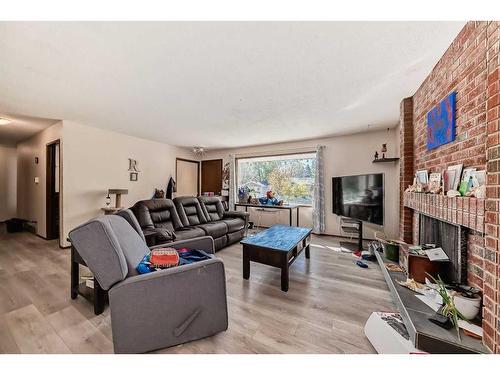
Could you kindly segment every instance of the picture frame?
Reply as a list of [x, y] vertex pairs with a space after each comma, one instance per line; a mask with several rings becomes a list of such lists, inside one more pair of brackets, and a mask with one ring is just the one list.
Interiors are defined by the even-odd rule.
[[450, 190], [453, 190], [458, 191], [459, 184], [461, 180], [462, 171], [463, 167], [463, 164], [459, 164], [451, 166], [450, 166], [446, 169], [449, 174], [448, 181], [449, 179], [449, 189], [446, 191]]
[[418, 182], [422, 184], [428, 184], [428, 171], [426, 170], [419, 170], [416, 172], [416, 176], [417, 182]]
[[130, 181], [134, 181], [134, 182], [138, 181], [138, 173], [136, 172], [131, 172], [130, 175]]
[[467, 182], [468, 184], [470, 177], [472, 177], [474, 173], [475, 175], [476, 170], [477, 169], [472, 167], [468, 167], [464, 169], [463, 169], [461, 181], [463, 182]]
[[431, 173], [429, 177], [429, 191], [432, 193], [437, 193], [440, 191], [441, 187], [441, 181], [442, 177], [440, 172], [433, 172], [435, 173]]
[[455, 180], [456, 170], [444, 170], [443, 172], [443, 176], [444, 184], [443, 182], [444, 193], [446, 194], [448, 191], [453, 190], [453, 184]]
[[473, 186], [474, 188], [485, 185], [486, 183], [486, 172], [485, 170], [481, 170], [479, 171], [475, 171], [472, 173], [473, 181]]

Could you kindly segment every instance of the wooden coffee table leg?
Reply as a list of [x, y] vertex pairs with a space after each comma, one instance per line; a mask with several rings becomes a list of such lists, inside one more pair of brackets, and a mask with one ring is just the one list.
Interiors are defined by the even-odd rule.
[[74, 253], [75, 251], [73, 247], [71, 247], [71, 289], [70, 287], [71, 295], [71, 299], [76, 299], [78, 295], [79, 281], [79, 265], [75, 259], [75, 255]]
[[310, 259], [310, 239], [308, 236], [305, 240], [304, 238], [304, 246], [306, 243], [305, 252], [305, 257], [308, 259]]
[[250, 275], [250, 250], [244, 246], [243, 247], [243, 278], [245, 279], [249, 279]]
[[286, 254], [282, 257], [281, 266], [281, 289], [282, 291], [287, 292], [289, 287], [289, 270], [288, 259], [286, 255]]

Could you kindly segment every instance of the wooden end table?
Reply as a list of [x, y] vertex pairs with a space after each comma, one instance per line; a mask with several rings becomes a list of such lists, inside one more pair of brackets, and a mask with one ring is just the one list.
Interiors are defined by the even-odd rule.
[[[87, 266], [85, 262], [81, 257], [75, 247], [72, 244], [71, 249], [71, 286], [70, 291], [71, 299], [76, 299], [80, 293], [79, 265]], [[92, 300], [94, 307], [94, 311], [95, 315], [101, 314], [104, 310], [104, 306], [107, 293], [106, 291], [102, 289], [95, 276], [93, 280], [94, 284]], [[82, 295], [86, 298], [88, 296]]]

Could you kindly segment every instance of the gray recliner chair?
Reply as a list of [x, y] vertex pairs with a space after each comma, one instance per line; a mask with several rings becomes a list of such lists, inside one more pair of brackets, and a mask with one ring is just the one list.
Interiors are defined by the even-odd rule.
[[[125, 218], [126, 214], [112, 215], [93, 219], [71, 231], [68, 236], [103, 289], [108, 290], [114, 349], [115, 353], [141, 353], [176, 345], [210, 336], [227, 329], [228, 325], [225, 274], [223, 262], [216, 258], [141, 275], [137, 273], [136, 267], [149, 250], [144, 240]], [[185, 247], [200, 249], [210, 254], [214, 254], [214, 246], [212, 237], [201, 237], [195, 239], [169, 243], [168, 247], [181, 248]]]

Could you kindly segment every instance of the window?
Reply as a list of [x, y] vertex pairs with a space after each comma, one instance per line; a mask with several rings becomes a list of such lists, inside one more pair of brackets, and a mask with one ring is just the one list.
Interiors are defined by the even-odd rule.
[[311, 205], [314, 187], [315, 177], [316, 153], [307, 153], [305, 154], [295, 154], [275, 156], [268, 156], [237, 159], [237, 186], [238, 192], [245, 191], [254, 198], [265, 197], [268, 190], [272, 190], [276, 198], [290, 204], [300, 204]]

